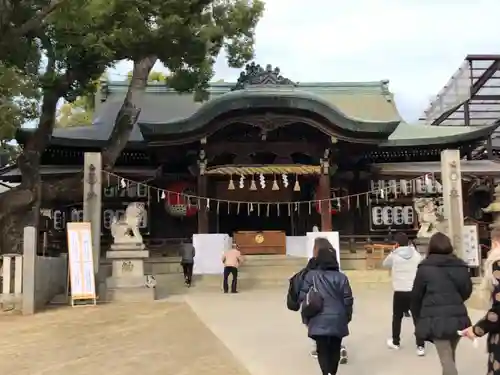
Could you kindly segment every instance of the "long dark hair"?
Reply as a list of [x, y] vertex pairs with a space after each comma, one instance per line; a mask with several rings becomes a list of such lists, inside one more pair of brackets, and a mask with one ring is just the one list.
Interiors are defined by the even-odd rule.
[[339, 270], [339, 263], [337, 258], [336, 251], [331, 243], [325, 238], [320, 237], [315, 239], [314, 246], [317, 254], [316, 257], [317, 267], [321, 269], [328, 270]]

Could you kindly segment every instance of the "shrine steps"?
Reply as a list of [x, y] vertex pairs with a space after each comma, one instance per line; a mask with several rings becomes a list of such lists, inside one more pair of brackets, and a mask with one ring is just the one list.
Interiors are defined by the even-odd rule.
[[[280, 255], [256, 255], [245, 257], [245, 261], [239, 270], [239, 276], [238, 289], [242, 291], [254, 289], [281, 288], [285, 291], [288, 286], [289, 278], [305, 266], [307, 259]], [[181, 267], [179, 263], [179, 258], [167, 257], [169, 258], [154, 258], [148, 259], [145, 265], [145, 273], [155, 275], [157, 286], [157, 294], [159, 299], [167, 296], [202, 291], [221, 291], [222, 275], [194, 275], [193, 282], [193, 287], [189, 289], [184, 286]], [[347, 253], [351, 255], [351, 259], [344, 259], [345, 253], [341, 255], [343, 269], [353, 284], [374, 284], [387, 283], [391, 280], [389, 273], [385, 270], [366, 270], [365, 258], [359, 255]], [[359, 269], [352, 269], [357, 265]]]

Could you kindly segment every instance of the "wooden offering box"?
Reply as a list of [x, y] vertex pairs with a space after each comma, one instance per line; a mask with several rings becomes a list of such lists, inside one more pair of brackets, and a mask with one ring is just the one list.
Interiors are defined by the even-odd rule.
[[286, 254], [286, 236], [285, 232], [277, 231], [242, 231], [234, 233], [234, 240], [243, 255], [273, 254]]
[[365, 246], [366, 256], [366, 268], [370, 270], [371, 269], [378, 269], [382, 268], [382, 263], [385, 258], [396, 246], [392, 244], [371, 244]]

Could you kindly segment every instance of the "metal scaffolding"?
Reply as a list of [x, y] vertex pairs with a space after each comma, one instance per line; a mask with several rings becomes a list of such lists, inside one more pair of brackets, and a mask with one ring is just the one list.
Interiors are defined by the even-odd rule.
[[[492, 123], [500, 118], [500, 55], [468, 55], [455, 73], [433, 101], [420, 119], [423, 123], [439, 126], [474, 126], [487, 125]], [[499, 136], [498, 132], [492, 137]]]

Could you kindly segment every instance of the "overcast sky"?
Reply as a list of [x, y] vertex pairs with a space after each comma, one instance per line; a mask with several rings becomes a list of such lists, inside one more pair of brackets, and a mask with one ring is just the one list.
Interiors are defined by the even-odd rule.
[[[265, 13], [257, 28], [256, 61], [262, 65], [269, 64], [280, 67], [282, 74], [291, 80], [300, 82], [359, 81], [390, 80], [390, 88], [395, 94], [399, 109], [405, 119], [412, 122], [419, 117], [429, 102], [445, 84], [458, 68], [467, 54], [500, 54], [500, 0], [267, 0]], [[216, 79], [235, 80], [240, 73], [227, 68], [223, 58], [216, 65]], [[119, 63], [113, 72], [118, 75], [125, 74], [130, 70], [130, 63]]]

